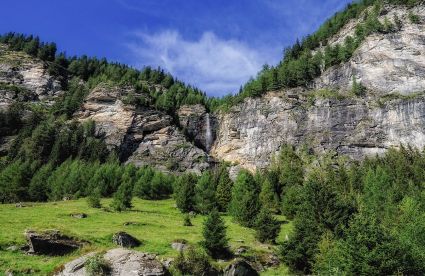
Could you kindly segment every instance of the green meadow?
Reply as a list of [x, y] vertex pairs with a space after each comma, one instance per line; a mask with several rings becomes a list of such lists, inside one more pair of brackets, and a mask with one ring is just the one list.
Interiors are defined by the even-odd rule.
[[[142, 245], [134, 249], [140, 251], [154, 253], [161, 258], [175, 257], [179, 253], [170, 247], [172, 241], [186, 239], [190, 245], [197, 245], [202, 239], [202, 232], [203, 216], [197, 215], [191, 219], [193, 226], [183, 226], [183, 215], [175, 206], [174, 200], [150, 201], [134, 198], [132, 210], [120, 213], [108, 211], [108, 208], [102, 209], [89, 208], [84, 198], [79, 200], [44, 203], [32, 203], [27, 207], [18, 208], [11, 204], [0, 205], [0, 274], [9, 269], [16, 274], [48, 275], [65, 263], [79, 256], [92, 251], [102, 251], [116, 247], [112, 242], [112, 235], [119, 231], [125, 231], [142, 241]], [[69, 255], [62, 257], [52, 257], [27, 255], [22, 252], [10, 252], [5, 249], [12, 245], [22, 245], [26, 243], [24, 233], [28, 229], [39, 231], [54, 229], [59, 230], [63, 233], [90, 242], [89, 245]], [[226, 215], [227, 234], [232, 250], [244, 245], [251, 249], [246, 253], [260, 256], [274, 251], [276, 246], [259, 243], [254, 236], [254, 230], [246, 228], [232, 222], [232, 218]], [[292, 228], [292, 224], [286, 221], [284, 217], [280, 216], [277, 218], [282, 222], [281, 231], [277, 242], [283, 241]], [[262, 273], [266, 275], [280, 275], [287, 274], [287, 268], [282, 266]], [[77, 219], [70, 215], [74, 213], [85, 213], [89, 217], [82, 219]], [[110, 205], [110, 199], [104, 199], [101, 204], [106, 207]], [[227, 262], [215, 262], [216, 266], [221, 267], [226, 266]], [[125, 222], [132, 222], [133, 224], [125, 226]]]

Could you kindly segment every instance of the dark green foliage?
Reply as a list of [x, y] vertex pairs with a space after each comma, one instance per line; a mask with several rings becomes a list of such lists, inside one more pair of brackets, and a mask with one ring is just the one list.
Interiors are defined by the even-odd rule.
[[262, 208], [256, 219], [255, 224], [256, 235], [255, 233], [256, 239], [263, 243], [266, 242], [275, 243], [275, 240], [279, 234], [280, 230], [280, 222], [275, 219], [272, 214], [270, 210], [266, 208]]
[[202, 245], [209, 254], [215, 258], [226, 255], [228, 250], [228, 239], [226, 236], [226, 227], [223, 220], [216, 209], [213, 209], [207, 217], [204, 222], [202, 234], [203, 234], [203, 238]]
[[188, 212], [196, 210], [195, 194], [195, 187], [197, 180], [196, 176], [189, 173], [187, 173], [177, 178], [174, 188], [174, 199], [175, 197], [177, 207], [183, 212]]
[[352, 93], [357, 96], [364, 96], [365, 92], [366, 92], [366, 88], [360, 83], [359, 84], [355, 76], [353, 76], [352, 81]]
[[32, 175], [35, 169], [34, 167], [36, 164], [29, 162], [15, 161], [2, 170], [0, 176], [0, 203], [8, 203], [21, 201], [25, 201], [30, 199], [28, 188], [28, 184], [30, 183]]
[[49, 193], [50, 195], [50, 188], [48, 184], [48, 179], [52, 173], [54, 167], [50, 164], [48, 164], [43, 166], [36, 172], [32, 178], [28, 188], [28, 191], [30, 198], [31, 201], [46, 201], [48, 198]]
[[408, 16], [409, 16], [409, 18], [410, 22], [414, 24], [418, 24], [420, 21], [420, 17], [417, 15], [411, 12], [410, 12]]
[[97, 187], [92, 191], [91, 192], [87, 198], [87, 202], [89, 207], [96, 208], [101, 208], [101, 193], [100, 188]]
[[133, 184], [132, 176], [128, 174], [130, 173], [125, 173], [124, 175], [123, 173], [121, 184], [116, 192], [113, 197], [113, 202], [112, 200], [111, 206], [114, 210], [119, 212], [124, 211], [131, 209], [132, 205], [131, 200], [132, 202], [132, 193], [133, 187], [132, 182]]
[[196, 205], [196, 209], [199, 213], [203, 214], [207, 214], [217, 207], [216, 193], [215, 184], [211, 175], [210, 172], [205, 172], [198, 180], [196, 184], [195, 191], [196, 195], [195, 197]]
[[238, 174], [238, 176], [232, 190], [232, 199], [230, 205], [230, 213], [236, 221], [242, 225], [248, 227], [253, 227], [255, 224], [255, 219], [260, 209], [260, 205], [259, 198], [260, 188], [253, 177], [250, 172], [243, 170]]
[[216, 178], [218, 182], [217, 184], [215, 197], [216, 197], [218, 207], [219, 211], [223, 212], [227, 211], [232, 197], [232, 189], [233, 183], [229, 176], [227, 169], [227, 167], [222, 165], [219, 168], [216, 172]]
[[156, 199], [163, 199], [169, 197], [172, 193], [172, 189], [173, 177], [169, 176], [157, 171], [150, 167], [143, 167], [138, 170], [136, 175], [137, 181], [135, 184], [134, 191], [135, 196], [145, 199], [155, 200]]
[[173, 263], [173, 269], [177, 270], [180, 274], [185, 275], [208, 275], [213, 269], [209, 261], [209, 259], [205, 252], [199, 249], [195, 249], [194, 247], [190, 247], [186, 250], [181, 252], [180, 253]]
[[[270, 180], [266, 178], [263, 182], [262, 180], [261, 191], [259, 197], [261, 205], [266, 208], [271, 212], [277, 213], [279, 211], [280, 207], [280, 199], [278, 194], [275, 189], [275, 187], [271, 182]], [[260, 182], [261, 184], [261, 181], [257, 181]]]
[[190, 216], [189, 214], [185, 214], [184, 217], [183, 226], [193, 226], [192, 222], [191, 221]]

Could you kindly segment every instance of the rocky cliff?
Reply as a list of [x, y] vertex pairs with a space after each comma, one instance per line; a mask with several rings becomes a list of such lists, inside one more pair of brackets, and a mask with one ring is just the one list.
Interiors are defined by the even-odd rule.
[[[271, 93], [259, 98], [251, 98], [225, 112], [217, 114], [219, 122], [217, 137], [211, 153], [215, 158], [235, 163], [252, 170], [266, 167], [270, 162], [271, 157], [278, 152], [282, 144], [304, 145], [318, 152], [333, 150], [339, 154], [345, 154], [358, 160], [368, 155], [380, 154], [390, 147], [397, 147], [403, 144], [421, 148], [425, 146], [425, 37], [424, 33], [425, 6], [414, 7], [413, 12], [421, 18], [419, 23], [410, 23], [408, 17], [409, 12], [406, 8], [387, 6], [383, 10], [379, 20], [396, 15], [404, 22], [402, 28], [394, 33], [370, 35], [361, 45], [347, 63], [330, 68], [314, 81], [310, 89], [296, 89]], [[353, 76], [367, 88], [365, 97], [358, 97], [350, 94]], [[346, 36], [354, 32], [356, 24], [353, 20], [329, 43], [342, 42]]]
[[145, 95], [138, 95], [132, 87], [121, 87], [102, 84], [92, 90], [87, 97], [80, 111], [76, 113], [74, 117], [82, 121], [91, 120], [95, 122], [97, 132], [99, 136], [103, 135], [109, 148], [119, 150], [121, 161], [132, 163], [138, 166], [151, 165], [165, 171], [185, 171], [199, 173], [209, 167], [206, 153], [191, 142], [182, 132], [174, 122], [171, 116], [150, 106], [142, 106], [123, 103], [130, 92], [137, 97]]

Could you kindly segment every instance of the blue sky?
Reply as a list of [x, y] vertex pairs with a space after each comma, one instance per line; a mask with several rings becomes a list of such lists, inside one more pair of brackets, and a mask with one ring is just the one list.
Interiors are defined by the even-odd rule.
[[15, 0], [2, 2], [2, 15], [0, 19], [0, 33], [12, 31], [39, 35], [43, 41], [55, 41], [61, 51], [66, 51], [68, 55], [85, 55], [103, 57], [140, 68], [144, 65], [160, 66], [187, 83], [192, 84], [206, 91], [209, 95], [218, 96], [237, 91], [239, 87], [258, 72], [264, 64], [276, 64], [281, 58], [284, 47], [291, 45], [298, 37], [302, 37], [314, 31], [327, 18], [346, 6], [349, 0], [75, 0], [69, 1], [47, 0]]

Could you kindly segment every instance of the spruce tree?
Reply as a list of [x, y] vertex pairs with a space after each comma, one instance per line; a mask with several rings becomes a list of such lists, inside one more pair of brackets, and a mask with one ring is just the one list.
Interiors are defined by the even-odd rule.
[[196, 176], [192, 174], [184, 174], [178, 178], [174, 188], [174, 195], [176, 202], [177, 207], [183, 212], [189, 212], [195, 210], [195, 190]]
[[217, 205], [215, 194], [215, 186], [212, 178], [210, 173], [206, 171], [199, 179], [197, 183], [195, 188], [196, 194], [195, 198], [196, 202], [196, 208], [199, 213], [206, 214], [218, 206]]
[[127, 210], [131, 208], [132, 206], [132, 194], [133, 188], [132, 181], [131, 177], [127, 174], [123, 174], [123, 180], [116, 193], [114, 194], [113, 201], [111, 204], [111, 206], [114, 210], [119, 212]]
[[259, 196], [262, 207], [263, 206], [273, 212], [277, 212], [279, 209], [279, 198], [273, 186], [270, 181], [266, 178], [263, 182], [261, 189], [261, 191]]
[[228, 249], [228, 240], [226, 236], [226, 228], [225, 224], [223, 220], [215, 208], [208, 216], [205, 221], [203, 227], [203, 236], [204, 240], [202, 241], [202, 245], [209, 254], [213, 257], [218, 257], [222, 256], [226, 254]]
[[280, 224], [272, 215], [269, 209], [265, 208], [262, 208], [256, 220], [255, 225], [256, 234], [255, 235], [257, 239], [261, 242], [266, 242], [275, 243], [275, 240], [279, 234], [280, 230]]
[[255, 218], [259, 211], [260, 207], [259, 198], [259, 194], [260, 190], [251, 173], [243, 169], [239, 174], [235, 183], [232, 190], [232, 199], [230, 205], [230, 212], [234, 219], [239, 223], [244, 226], [249, 227], [253, 227], [255, 224]]
[[228, 207], [232, 197], [232, 189], [233, 183], [228, 174], [227, 170], [224, 166], [220, 171], [220, 173], [216, 190], [216, 198], [219, 210], [225, 213], [228, 209]]

